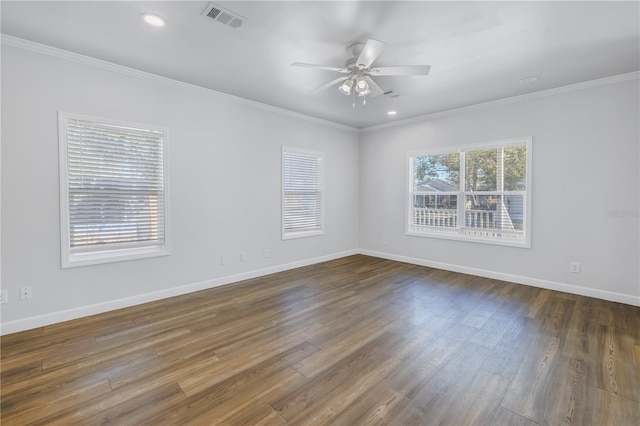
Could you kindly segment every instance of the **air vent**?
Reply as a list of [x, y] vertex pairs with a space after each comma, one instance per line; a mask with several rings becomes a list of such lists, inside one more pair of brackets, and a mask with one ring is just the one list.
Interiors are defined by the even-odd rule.
[[213, 3], [210, 3], [207, 7], [203, 13], [203, 15], [208, 17], [218, 22], [233, 28], [240, 28], [247, 19], [234, 12], [225, 9], [220, 6]]

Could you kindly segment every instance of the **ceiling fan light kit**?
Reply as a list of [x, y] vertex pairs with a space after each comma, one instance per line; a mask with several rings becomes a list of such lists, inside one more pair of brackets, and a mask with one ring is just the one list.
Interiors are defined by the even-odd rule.
[[[427, 76], [430, 70], [430, 65], [417, 65], [384, 67], [372, 68], [371, 65], [383, 51], [386, 43], [370, 38], [365, 44], [355, 43], [348, 46], [347, 51], [353, 56], [345, 62], [344, 68], [295, 62], [292, 66], [320, 69], [346, 74], [348, 76], [338, 78], [318, 88], [314, 92], [322, 90], [339, 84], [338, 88], [341, 93], [354, 96], [353, 104], [355, 108], [355, 94], [362, 98], [368, 95], [376, 97], [386, 93], [371, 77], [376, 76]], [[363, 98], [363, 105], [367, 102]]]

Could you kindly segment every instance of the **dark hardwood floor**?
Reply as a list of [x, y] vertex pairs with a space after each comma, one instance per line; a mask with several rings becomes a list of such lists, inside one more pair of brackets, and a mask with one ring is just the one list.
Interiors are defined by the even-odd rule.
[[593, 425], [640, 425], [640, 308], [600, 300], [358, 255], [226, 286], [5, 336], [1, 340], [1, 419], [3, 425], [140, 424], [269, 424], [510, 425], [560, 424]]

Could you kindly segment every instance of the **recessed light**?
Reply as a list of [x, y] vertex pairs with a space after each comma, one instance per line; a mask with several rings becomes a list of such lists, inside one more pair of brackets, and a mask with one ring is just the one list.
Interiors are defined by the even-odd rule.
[[397, 114], [397, 111], [393, 110], [389, 111], [386, 113], [390, 116], [393, 116]]
[[143, 16], [142, 14], [142, 19], [148, 24], [155, 27], [163, 27], [166, 25], [166, 21], [161, 17], [157, 15], [151, 14], [144, 14]]
[[529, 84], [536, 82], [539, 78], [539, 76], [531, 75], [533, 76], [527, 76], [520, 79], [520, 84], [524, 85]]

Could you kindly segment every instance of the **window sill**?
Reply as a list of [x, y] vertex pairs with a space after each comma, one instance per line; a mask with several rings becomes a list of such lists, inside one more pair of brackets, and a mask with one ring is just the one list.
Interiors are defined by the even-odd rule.
[[504, 246], [520, 248], [531, 248], [531, 244], [526, 238], [522, 240], [512, 240], [494, 239], [487, 237], [477, 237], [461, 235], [459, 230], [451, 231], [447, 232], [443, 231], [437, 232], [426, 232], [406, 230], [406, 235], [427, 238], [445, 239], [450, 240], [461, 241], [484, 244]]
[[101, 264], [156, 257], [170, 255], [167, 245], [161, 246], [141, 247], [126, 249], [121, 249], [107, 250], [96, 252], [72, 253], [62, 259], [62, 268], [68, 268]]
[[307, 231], [293, 232], [283, 233], [282, 236], [282, 240], [286, 240], [293, 239], [322, 235], [325, 233], [324, 230], [314, 230], [312, 231]]

